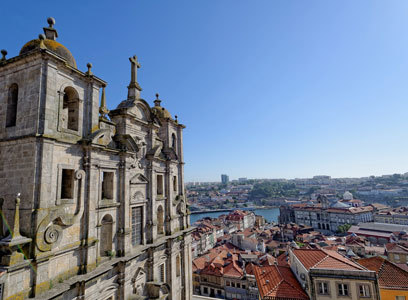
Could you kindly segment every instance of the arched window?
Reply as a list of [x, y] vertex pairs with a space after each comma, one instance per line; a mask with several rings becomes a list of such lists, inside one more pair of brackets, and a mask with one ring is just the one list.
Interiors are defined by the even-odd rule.
[[164, 232], [164, 212], [162, 206], [159, 206], [157, 210], [157, 230], [158, 234], [163, 234]]
[[172, 147], [176, 152], [177, 142], [176, 135], [173, 133], [172, 136]]
[[6, 127], [12, 127], [16, 126], [17, 113], [18, 95], [18, 85], [14, 83], [10, 86], [8, 96], [7, 108], [6, 117]]
[[112, 235], [113, 224], [113, 220], [111, 215], [107, 214], [103, 218], [101, 222], [100, 243], [100, 256], [111, 256], [112, 254], [112, 246], [113, 242]]
[[64, 89], [62, 120], [63, 128], [69, 129], [71, 130], [78, 131], [79, 125], [79, 97], [77, 92], [73, 87], [68, 87]]

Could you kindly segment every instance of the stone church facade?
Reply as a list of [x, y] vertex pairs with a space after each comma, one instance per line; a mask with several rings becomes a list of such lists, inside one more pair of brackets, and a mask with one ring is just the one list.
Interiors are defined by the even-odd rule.
[[106, 82], [94, 75], [90, 63], [86, 72], [80, 72], [70, 51], [56, 40], [58, 36], [53, 18], [49, 18], [43, 34], [24, 45], [17, 57], [7, 58], [4, 49], [0, 61], [0, 215], [0, 300], [33, 298], [38, 299], [88, 299], [92, 300], [141, 299], [191, 300], [192, 291], [191, 227], [184, 189], [182, 130], [186, 128], [163, 107], [157, 94], [152, 107], [140, 97], [141, 88], [137, 81], [137, 71], [140, 66], [135, 56], [130, 58], [131, 78], [128, 88], [128, 98], [120, 103], [116, 109], [107, 111], [105, 92]]

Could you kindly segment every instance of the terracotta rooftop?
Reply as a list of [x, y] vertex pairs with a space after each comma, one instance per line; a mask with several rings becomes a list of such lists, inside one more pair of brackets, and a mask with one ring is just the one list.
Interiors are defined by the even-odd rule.
[[279, 255], [276, 259], [278, 265], [281, 266], [289, 266], [288, 259], [288, 257], [286, 253], [283, 253]]
[[348, 270], [356, 270], [354, 271], [366, 270], [363, 267], [353, 262], [335, 251], [322, 249], [294, 249], [293, 252], [294, 254], [304, 266], [308, 270], [312, 268], [317, 269], [325, 269]]
[[380, 287], [382, 288], [404, 290], [408, 290], [408, 272], [402, 269], [396, 265], [389, 261], [381, 257], [377, 256], [376, 257], [366, 258], [358, 260], [358, 263], [362, 265], [368, 269], [376, 272], [378, 277]]
[[269, 254], [264, 254], [266, 255], [261, 256], [259, 259], [260, 264], [264, 266], [269, 265], [274, 265], [276, 261], [277, 262], [275, 257]]
[[237, 264], [236, 260], [232, 260], [232, 262], [224, 267], [223, 274], [224, 275], [230, 277], [235, 277], [239, 278], [243, 276], [244, 274], [243, 269]]
[[396, 243], [387, 243], [385, 246], [387, 252], [389, 252], [399, 254], [408, 254], [408, 248], [405, 247]]
[[303, 299], [307, 300], [309, 298], [302, 288], [298, 281], [296, 279], [289, 267], [286, 267], [274, 265], [273, 266], [255, 267], [254, 270], [260, 296], [261, 299], [278, 299], [282, 300], [289, 299], [293, 300], [296, 299]]

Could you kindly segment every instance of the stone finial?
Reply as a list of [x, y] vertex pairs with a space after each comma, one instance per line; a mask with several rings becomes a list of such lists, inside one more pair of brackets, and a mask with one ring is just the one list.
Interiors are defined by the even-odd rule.
[[94, 74], [92, 72], [91, 69], [93, 65], [91, 63], [87, 63], [87, 67], [88, 69], [86, 73], [86, 75], [90, 76]]
[[139, 99], [140, 97], [140, 92], [143, 90], [140, 86], [137, 81], [137, 69], [141, 67], [140, 63], [139, 63], [136, 55], [133, 55], [135, 56], [128, 58], [131, 63], [131, 79], [130, 83], [128, 87], [128, 99]]
[[20, 226], [19, 209], [21, 200], [20, 199], [20, 193], [18, 193], [16, 198], [15, 199], [15, 209], [14, 226], [11, 234], [13, 239], [21, 238], [20, 230]]
[[58, 34], [56, 30], [53, 26], [55, 25], [55, 19], [51, 17], [50, 16], [47, 20], [49, 27], [45, 27], [43, 28], [46, 38], [52, 40], [56, 40], [56, 39], [58, 36]]
[[154, 101], [155, 106], [158, 107], [160, 106], [161, 102], [160, 98], [159, 100], [159, 95], [160, 94], [156, 93], [156, 99]]
[[53, 28], [53, 25], [55, 25], [55, 19], [53, 17], [49, 17], [48, 19], [47, 17], [47, 23], [49, 24], [49, 28]]
[[15, 265], [24, 261], [24, 254], [20, 253], [23, 245], [31, 242], [33, 240], [25, 237], [20, 234], [20, 219], [19, 215], [20, 197], [20, 192], [15, 199], [15, 206], [14, 227], [10, 231], [10, 235], [4, 239], [0, 240], [0, 247], [3, 252], [1, 259], [1, 264], [7, 266]]
[[46, 45], [45, 47], [44, 41], [46, 38], [44, 34], [39, 34], [40, 46], [41, 49], [46, 49]]
[[178, 123], [178, 117], [179, 116], [175, 115], [175, 122]]
[[105, 89], [106, 86], [103, 86], [102, 89], [101, 104], [99, 110], [101, 117], [106, 119], [106, 114], [110, 113], [106, 106], [106, 102]]
[[0, 61], [5, 61], [6, 59], [6, 55], [9, 53], [4, 49], [1, 50], [2, 58], [1, 57]]

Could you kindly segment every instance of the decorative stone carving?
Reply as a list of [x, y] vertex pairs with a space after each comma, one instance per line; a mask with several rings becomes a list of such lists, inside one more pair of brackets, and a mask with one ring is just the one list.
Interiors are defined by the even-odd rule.
[[1, 263], [3, 265], [10, 266], [24, 261], [24, 254], [17, 251], [22, 248], [21, 246], [32, 241], [30, 238], [23, 237], [20, 233], [20, 220], [19, 215], [20, 197], [19, 199], [20, 194], [18, 194], [15, 200], [15, 209], [14, 224], [13, 228], [10, 232], [10, 235], [0, 241]]
[[165, 299], [165, 298], [170, 292], [170, 287], [167, 283], [159, 282], [148, 282], [146, 283], [148, 294], [149, 299]]
[[61, 205], [56, 207], [50, 208], [48, 213], [44, 219], [41, 222], [37, 230], [36, 237], [36, 244], [38, 249], [43, 252], [52, 250], [52, 248], [56, 247], [61, 239], [63, 232], [63, 228], [78, 223], [79, 219], [82, 217], [84, 209], [84, 186], [83, 181], [86, 173], [82, 170], [77, 170], [75, 173], [75, 180], [79, 180], [78, 189], [79, 189], [76, 209], [74, 213], [69, 213], [70, 207], [66, 205]]
[[55, 244], [61, 240], [62, 233], [62, 229], [61, 226], [55, 224], [51, 224], [45, 231], [44, 238], [46, 243], [51, 244]]

